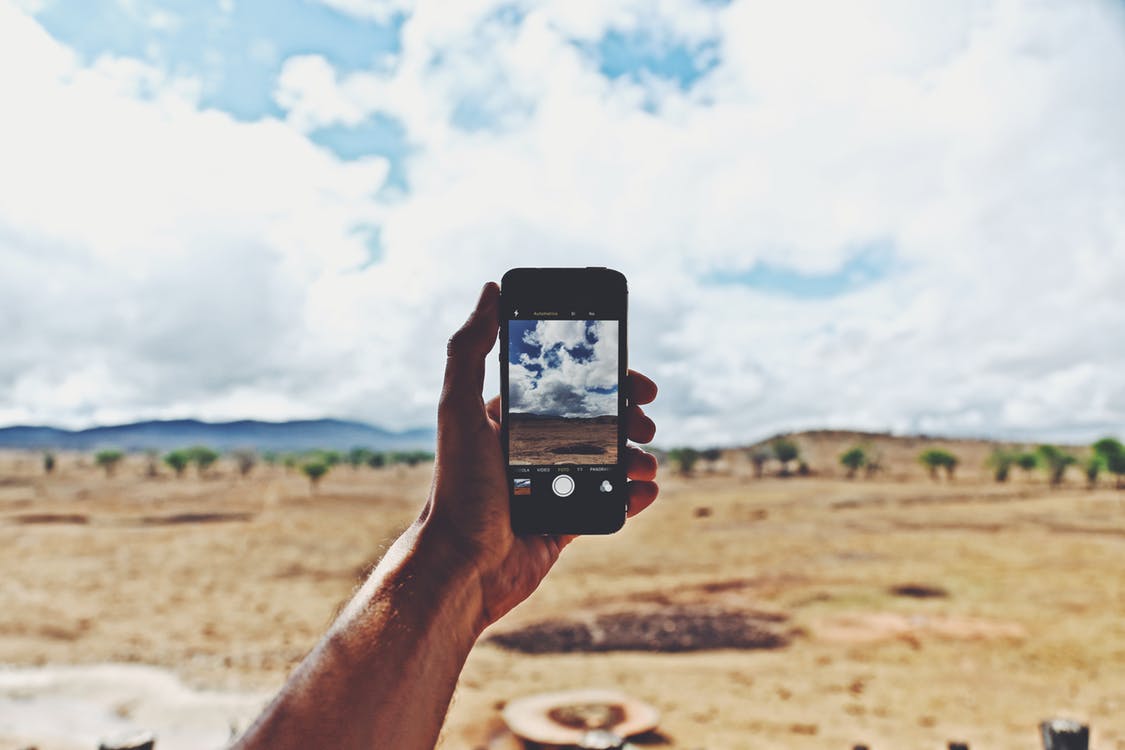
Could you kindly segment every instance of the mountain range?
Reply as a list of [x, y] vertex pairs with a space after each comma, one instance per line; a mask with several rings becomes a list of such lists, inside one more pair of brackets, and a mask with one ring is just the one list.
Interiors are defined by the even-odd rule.
[[15, 426], [0, 428], [0, 449], [47, 449], [87, 451], [112, 447], [130, 451], [154, 449], [162, 451], [194, 445], [206, 445], [219, 450], [239, 448], [280, 451], [299, 451], [319, 448], [345, 450], [355, 447], [365, 447], [374, 450], [393, 450], [434, 449], [435, 431], [431, 428], [421, 428], [400, 432], [395, 432], [357, 421], [326, 419], [273, 422], [246, 420], [226, 422], [207, 422], [191, 419], [147, 421], [77, 430], [69, 430], [43, 426]]

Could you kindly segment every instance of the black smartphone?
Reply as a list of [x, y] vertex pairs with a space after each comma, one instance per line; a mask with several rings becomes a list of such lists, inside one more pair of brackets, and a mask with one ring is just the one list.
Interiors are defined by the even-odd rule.
[[627, 508], [626, 472], [624, 467], [627, 354], [627, 283], [622, 273], [606, 268], [519, 268], [505, 273], [501, 285], [500, 358], [503, 442], [506, 454], [512, 526], [517, 534], [609, 534], [623, 527]]

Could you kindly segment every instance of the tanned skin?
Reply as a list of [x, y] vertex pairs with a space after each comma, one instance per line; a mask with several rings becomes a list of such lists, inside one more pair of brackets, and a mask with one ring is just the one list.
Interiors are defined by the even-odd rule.
[[[459, 674], [474, 643], [484, 629], [532, 594], [574, 536], [517, 536], [511, 531], [506, 469], [501, 442], [499, 398], [482, 401], [486, 358], [496, 342], [499, 325], [499, 287], [487, 283], [469, 320], [449, 339], [444, 385], [439, 406], [435, 474], [429, 497], [417, 520], [396, 541], [327, 632], [232, 750], [306, 750], [310, 748], [424, 750], [435, 746]], [[646, 509], [657, 497], [655, 458], [632, 446], [625, 455], [629, 481], [629, 516]], [[657, 388], [648, 377], [629, 371], [627, 433], [632, 442], [649, 443], [656, 427], [639, 406], [655, 399]]]

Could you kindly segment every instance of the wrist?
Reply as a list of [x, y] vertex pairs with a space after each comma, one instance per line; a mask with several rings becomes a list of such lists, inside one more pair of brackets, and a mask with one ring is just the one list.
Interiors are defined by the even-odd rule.
[[416, 583], [425, 601], [418, 601], [424, 609], [437, 613], [444, 626], [459, 638], [468, 640], [470, 647], [486, 626], [484, 611], [483, 591], [478, 569], [473, 561], [458, 544], [457, 538], [433, 520], [432, 515], [408, 533], [415, 534], [404, 562], [404, 571], [409, 579]]

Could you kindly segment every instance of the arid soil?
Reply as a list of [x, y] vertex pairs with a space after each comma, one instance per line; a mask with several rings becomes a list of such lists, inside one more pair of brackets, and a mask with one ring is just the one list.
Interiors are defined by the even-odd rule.
[[510, 417], [510, 463], [538, 465], [567, 464], [601, 465], [615, 463], [617, 459], [617, 419], [611, 415], [591, 418], [561, 418], [514, 414]]
[[[655, 705], [663, 714], [655, 747], [682, 748], [937, 748], [958, 739], [976, 748], [1037, 748], [1036, 724], [1045, 717], [1070, 716], [1090, 723], [1097, 750], [1125, 750], [1125, 495], [1106, 486], [1086, 491], [1075, 472], [1064, 489], [1049, 490], [1040, 476], [994, 484], [980, 466], [986, 446], [945, 444], [966, 457], [955, 481], [931, 482], [914, 459], [920, 447], [885, 446], [888, 470], [872, 480], [844, 481], [833, 464], [851, 438], [821, 434], [798, 438], [818, 477], [756, 479], [742, 453], [730, 453], [688, 478], [665, 476], [659, 502], [615, 536], [577, 540], [535, 596], [487, 633], [469, 658], [446, 724], [442, 748], [481, 748], [505, 701], [531, 693], [585, 687], [619, 688]], [[427, 468], [334, 469], [314, 496], [302, 476], [261, 466], [245, 481], [221, 463], [211, 477], [145, 479], [142, 460], [133, 457], [110, 479], [83, 457], [63, 454], [56, 475], [43, 477], [37, 455], [0, 454], [0, 663], [15, 666], [137, 662], [170, 668], [195, 687], [269, 692], [310, 648], [362, 576], [419, 509], [430, 479]], [[558, 648], [512, 650], [500, 644], [531, 632], [550, 634]], [[626, 650], [601, 651], [590, 645], [611, 636]], [[33, 745], [35, 737], [2, 738], [0, 748]], [[648, 637], [665, 651], [631, 650]]]

